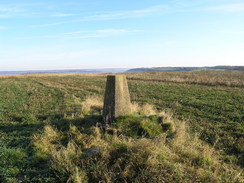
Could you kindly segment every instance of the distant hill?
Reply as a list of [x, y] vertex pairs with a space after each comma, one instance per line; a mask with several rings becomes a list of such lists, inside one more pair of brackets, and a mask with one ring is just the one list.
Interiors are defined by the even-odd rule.
[[161, 67], [143, 68], [136, 68], [125, 71], [128, 72], [167, 72], [184, 71], [199, 71], [204, 70], [209, 71], [207, 70], [224, 71], [228, 71], [226, 70], [233, 71], [244, 71], [244, 66], [216, 66], [212, 67]]

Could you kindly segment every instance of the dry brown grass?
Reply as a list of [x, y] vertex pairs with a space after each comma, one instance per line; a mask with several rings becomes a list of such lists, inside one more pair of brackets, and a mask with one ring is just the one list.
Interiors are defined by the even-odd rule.
[[103, 98], [100, 96], [94, 95], [92, 96], [87, 96], [85, 100], [81, 102], [81, 107], [84, 114], [99, 112], [101, 112], [103, 108]]
[[141, 104], [141, 105], [135, 102], [133, 102], [132, 105], [132, 111], [133, 113], [137, 113], [143, 115], [153, 115], [157, 114], [157, 110], [156, 110], [155, 106], [148, 104]]

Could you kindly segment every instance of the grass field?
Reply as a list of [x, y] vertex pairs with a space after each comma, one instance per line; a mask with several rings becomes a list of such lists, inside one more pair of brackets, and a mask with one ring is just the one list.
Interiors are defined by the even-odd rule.
[[[87, 167], [81, 163], [86, 163], [100, 167], [92, 161], [83, 161], [78, 164], [71, 164], [67, 159], [66, 165], [76, 167], [72, 172], [77, 172], [72, 174], [69, 169], [62, 168], [62, 153], [67, 153], [68, 147], [74, 151], [74, 160], [81, 150], [75, 146], [91, 147], [93, 142], [107, 147], [107, 152], [115, 153], [113, 147], [122, 150], [121, 144], [125, 144], [133, 150], [128, 150], [134, 158], [133, 149], [139, 148], [141, 141], [137, 141], [133, 144], [129, 141], [124, 140], [117, 143], [107, 137], [99, 137], [98, 131], [95, 135], [86, 131], [98, 130], [96, 124], [101, 118], [102, 98], [104, 94], [106, 74], [82, 74], [80, 75], [41, 75], [7, 76], [0, 77], [0, 182], [79, 182], [78, 177], [84, 174], [83, 179], [94, 182], [98, 180], [109, 181], [106, 177], [95, 168]], [[132, 102], [154, 106], [156, 111], [164, 111], [173, 115], [173, 120], [185, 121], [189, 127], [189, 133], [197, 135], [203, 142], [207, 144], [217, 152], [216, 164], [205, 159], [195, 164], [196, 160], [187, 162], [181, 159], [187, 159], [186, 153], [178, 150], [171, 144], [164, 147], [170, 150], [171, 155], [165, 155], [166, 159], [174, 166], [164, 165], [168, 171], [160, 174], [176, 175], [176, 180], [167, 180], [178, 182], [189, 182], [192, 174], [200, 178], [194, 181], [203, 182], [219, 181], [226, 182], [231, 181], [224, 176], [229, 176], [235, 182], [241, 182], [243, 175], [241, 168], [244, 164], [244, 72], [209, 72], [201, 71], [196, 72], [155, 73], [126, 73], [128, 80], [131, 98]], [[81, 139], [88, 135], [93, 137], [92, 143], [81, 144], [76, 138]], [[221, 173], [215, 173], [217, 178], [223, 176], [221, 180], [211, 179], [211, 172], [216, 165]], [[78, 168], [84, 166], [88, 172], [97, 171], [97, 177], [92, 174], [86, 174]], [[148, 131], [149, 137], [144, 143], [156, 144]], [[133, 177], [136, 183], [146, 179]], [[130, 182], [131, 178], [125, 177], [121, 182]], [[228, 169], [232, 170], [231, 176], [222, 169]], [[206, 167], [211, 167], [208, 173], [198, 173], [205, 171]], [[93, 96], [90, 102], [84, 103], [89, 96]], [[91, 112], [89, 105], [97, 106]], [[123, 132], [128, 138], [132, 138], [128, 132]], [[132, 167], [137, 165], [132, 158]], [[149, 169], [151, 174], [155, 174], [154, 170]], [[121, 126], [123, 123], [127, 119], [121, 119]], [[151, 112], [150, 107], [144, 111]], [[111, 141], [116, 145], [108, 145]], [[50, 154], [51, 149], [57, 149]], [[105, 159], [109, 157], [100, 156]], [[182, 158], [177, 157], [182, 154]]]

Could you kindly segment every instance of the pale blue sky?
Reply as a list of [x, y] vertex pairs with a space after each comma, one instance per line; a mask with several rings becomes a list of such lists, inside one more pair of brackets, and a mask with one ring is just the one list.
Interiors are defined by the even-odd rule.
[[0, 0], [0, 70], [64, 69], [105, 68], [159, 67], [164, 66], [203, 66], [226, 65], [244, 65], [244, 0], [125, 0], [121, 1], [107, 0], [36, 0]]

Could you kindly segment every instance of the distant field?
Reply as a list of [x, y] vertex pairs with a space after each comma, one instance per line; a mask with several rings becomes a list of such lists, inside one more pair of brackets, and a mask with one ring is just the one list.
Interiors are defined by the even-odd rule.
[[[186, 120], [190, 125], [192, 132], [198, 133], [201, 139], [207, 142], [222, 152], [222, 160], [226, 162], [244, 167], [244, 72], [198, 71], [199, 72], [149, 73], [126, 73], [128, 79], [131, 101], [143, 104], [147, 103], [155, 106], [159, 110], [172, 111], [177, 119]], [[93, 95], [103, 96], [105, 88], [106, 74], [49, 75], [35, 75], [9, 76], [0, 76], [0, 182], [4, 180], [11, 180], [11, 177], [18, 175], [20, 180], [25, 178], [23, 176], [28, 175], [33, 182], [42, 182], [44, 176], [46, 182], [53, 182], [55, 176], [48, 170], [47, 166], [33, 161], [33, 152], [32, 139], [35, 134], [42, 130], [43, 126], [51, 121], [59, 121], [66, 115], [74, 118], [78, 118], [81, 111], [80, 103], [88, 96]]]

